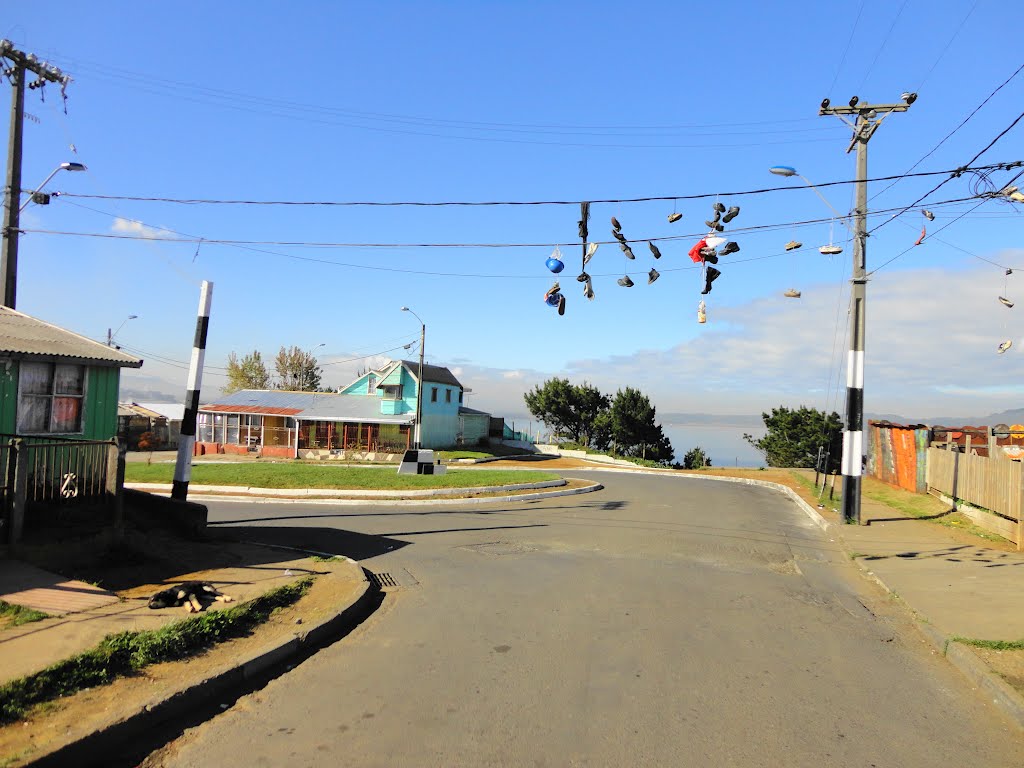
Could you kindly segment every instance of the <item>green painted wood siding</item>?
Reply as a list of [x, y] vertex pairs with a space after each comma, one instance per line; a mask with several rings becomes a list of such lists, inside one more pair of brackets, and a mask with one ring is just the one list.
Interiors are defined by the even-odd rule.
[[[116, 367], [88, 367], [87, 371], [82, 438], [92, 440], [107, 440], [116, 436], [120, 369]], [[0, 360], [0, 433], [15, 434], [17, 426], [18, 380], [19, 365], [17, 361]]]

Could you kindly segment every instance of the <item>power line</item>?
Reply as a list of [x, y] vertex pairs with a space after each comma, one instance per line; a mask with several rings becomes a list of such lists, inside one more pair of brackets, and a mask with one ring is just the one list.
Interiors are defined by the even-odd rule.
[[[418, 207], [531, 206], [577, 206], [584, 202], [595, 204], [618, 204], [648, 202], [673, 202], [725, 197], [745, 196], [785, 191], [802, 191], [804, 187], [788, 185], [739, 191], [698, 193], [686, 195], [599, 199], [586, 201], [580, 200], [502, 201], [328, 201], [223, 199], [180, 198], [59, 192], [52, 193], [56, 197], [143, 202], [155, 202], [194, 205], [205, 204], [209, 205], [300, 206], [330, 206], [349, 207], [356, 206], [389, 207], [407, 206]], [[878, 182], [910, 178], [934, 176], [966, 171], [987, 171], [1001, 169], [1014, 163], [997, 163], [973, 168], [957, 168], [945, 170], [904, 174], [871, 178], [867, 182]], [[856, 180], [838, 180], [813, 185], [819, 188], [854, 184]]]
[[[936, 151], [950, 138], [962, 128], [1004, 87], [1012, 81], [1024, 68], [1024, 63], [997, 87], [955, 128], [951, 131], [928, 152], [924, 155], [908, 169], [907, 174], [911, 172]], [[901, 180], [907, 177], [906, 175], [901, 175], [884, 188], [871, 197], [872, 200], [885, 192]]]
[[831, 93], [837, 82], [850, 48], [865, 6], [865, 0], [861, 0], [860, 6], [854, 23], [852, 27], [845, 47], [835, 73], [834, 78], [828, 92]]
[[876, 51], [875, 55], [864, 76], [857, 90], [862, 91], [864, 86], [880, 55], [884, 49], [895, 27], [907, 4], [908, 0], [904, 0], [901, 5], [881, 43]]
[[980, 0], [976, 0], [967, 13], [955, 28], [954, 32], [928, 71], [915, 90], [920, 91], [954, 42], [964, 28], [967, 22], [979, 4]]
[[[874, 228], [867, 234], [873, 234], [878, 230], [910, 209], [915, 207], [940, 188], [950, 181], [961, 176], [965, 172], [976, 170], [970, 167], [976, 160], [993, 146], [1024, 118], [1023, 111], [1012, 123], [994, 138], [962, 167], [952, 172], [952, 174], [916, 200], [891, 217]], [[1022, 163], [1013, 163], [1003, 166], [1004, 169], [1019, 167]]]
[[[969, 213], [987, 202], [987, 198], [984, 198], [970, 209], [961, 214], [935, 231], [936, 234], [951, 226]], [[869, 276], [874, 274], [912, 250], [915, 246], [911, 246], [877, 267], [869, 273]], [[968, 252], [972, 256], [1001, 268], [1005, 268], [1005, 266]], [[1024, 175], [1024, 171], [1020, 171], [1009, 183], [1012, 183]], [[1021, 117], [1024, 117], [1023, 113]]]

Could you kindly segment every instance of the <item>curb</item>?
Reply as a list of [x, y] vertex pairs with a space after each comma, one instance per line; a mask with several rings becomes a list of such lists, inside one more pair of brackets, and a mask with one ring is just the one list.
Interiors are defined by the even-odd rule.
[[[956, 642], [945, 635], [928, 622], [909, 605], [905, 603], [915, 619], [916, 626], [929, 643], [973, 684], [987, 696], [991, 697], [992, 703], [1001, 709], [1019, 727], [1024, 729], [1024, 697], [988, 667], [969, 647]], [[881, 587], [887, 594], [898, 596], [879, 576], [858, 561], [854, 560], [862, 573]], [[845, 550], [847, 543], [840, 536]]]
[[277, 504], [282, 503], [316, 505], [349, 506], [446, 506], [473, 505], [495, 503], [509, 503], [517, 501], [527, 501], [588, 493], [603, 490], [604, 486], [598, 482], [584, 487], [532, 493], [512, 494], [501, 496], [475, 497], [452, 499], [429, 499], [419, 500], [393, 499], [387, 500], [339, 498], [318, 499], [287, 497], [268, 497], [249, 495], [241, 497], [197, 494], [189, 497], [191, 501], [261, 504]]
[[349, 564], [360, 571], [364, 582], [362, 594], [337, 613], [301, 634], [273, 647], [265, 648], [248, 659], [225, 671], [172, 693], [162, 700], [148, 704], [135, 714], [98, 730], [76, 741], [59, 746], [49, 753], [30, 759], [26, 764], [38, 768], [61, 768], [68, 765], [101, 765], [125, 745], [152, 732], [163, 722], [191, 715], [209, 703], [209, 699], [221, 693], [229, 694], [245, 683], [280, 665], [284, 661], [352, 631], [373, 612], [379, 591], [372, 588], [361, 567], [353, 560], [346, 558]]
[[[189, 491], [215, 493], [250, 494], [269, 497], [274, 496], [288, 498], [310, 496], [314, 497], [367, 498], [402, 496], [413, 498], [452, 495], [469, 491], [481, 493], [503, 491], [539, 489], [564, 486], [568, 482], [563, 479], [494, 486], [478, 486], [459, 488], [418, 489], [399, 491], [368, 489], [293, 488], [288, 489], [222, 485], [190, 485]], [[125, 488], [152, 492], [157, 491], [170, 492], [174, 485], [163, 483], [125, 483]]]

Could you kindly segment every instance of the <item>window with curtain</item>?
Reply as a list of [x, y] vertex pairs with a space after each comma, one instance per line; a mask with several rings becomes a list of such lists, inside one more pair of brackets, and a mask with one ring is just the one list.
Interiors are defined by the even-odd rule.
[[22, 362], [19, 371], [19, 394], [17, 420], [19, 434], [77, 434], [82, 432], [85, 382], [85, 366], [51, 363]]

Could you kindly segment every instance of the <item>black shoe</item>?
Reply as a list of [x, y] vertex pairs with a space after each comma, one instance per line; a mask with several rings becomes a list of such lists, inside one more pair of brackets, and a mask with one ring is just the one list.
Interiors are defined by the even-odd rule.
[[618, 230], [613, 230], [612, 233], [613, 237], [621, 243], [625, 244], [627, 242], [625, 237]]
[[583, 272], [575, 279], [579, 282], [586, 282], [591, 279], [588, 273]]
[[719, 260], [718, 255], [711, 248], [712, 252], [706, 255], [702, 255], [705, 262], [712, 264], [717, 264]]
[[654, 282], [660, 277], [660, 273], [659, 273], [653, 268], [649, 271], [648, 278], [648, 285]]
[[616, 217], [612, 216], [611, 219], [611, 223], [614, 230], [617, 231], [621, 230], [621, 225], [619, 221], [618, 221]]
[[564, 294], [560, 294], [558, 302], [558, 313], [561, 317], [565, 312], [566, 300]]
[[627, 274], [617, 280], [618, 285], [625, 287], [633, 287], [634, 284]]
[[721, 275], [720, 271], [713, 267], [708, 267], [706, 274], [706, 283], [705, 288], [701, 293], [704, 295], [710, 293], [713, 281], [717, 279]]
[[719, 213], [723, 213], [727, 210], [724, 204], [720, 202], [715, 202], [713, 205], [714, 210]]
[[653, 242], [648, 242], [650, 251], [651, 250], [652, 254], [655, 259], [660, 259], [662, 255], [660, 251], [657, 247]]
[[631, 249], [625, 242], [620, 244], [620, 247], [628, 259], [636, 259]]
[[741, 251], [739, 245], [734, 241], [729, 241], [723, 248], [719, 253], [719, 255], [724, 256]]
[[741, 209], [737, 206], [732, 206], [727, 211], [722, 219], [723, 223], [730, 223], [739, 213]]

